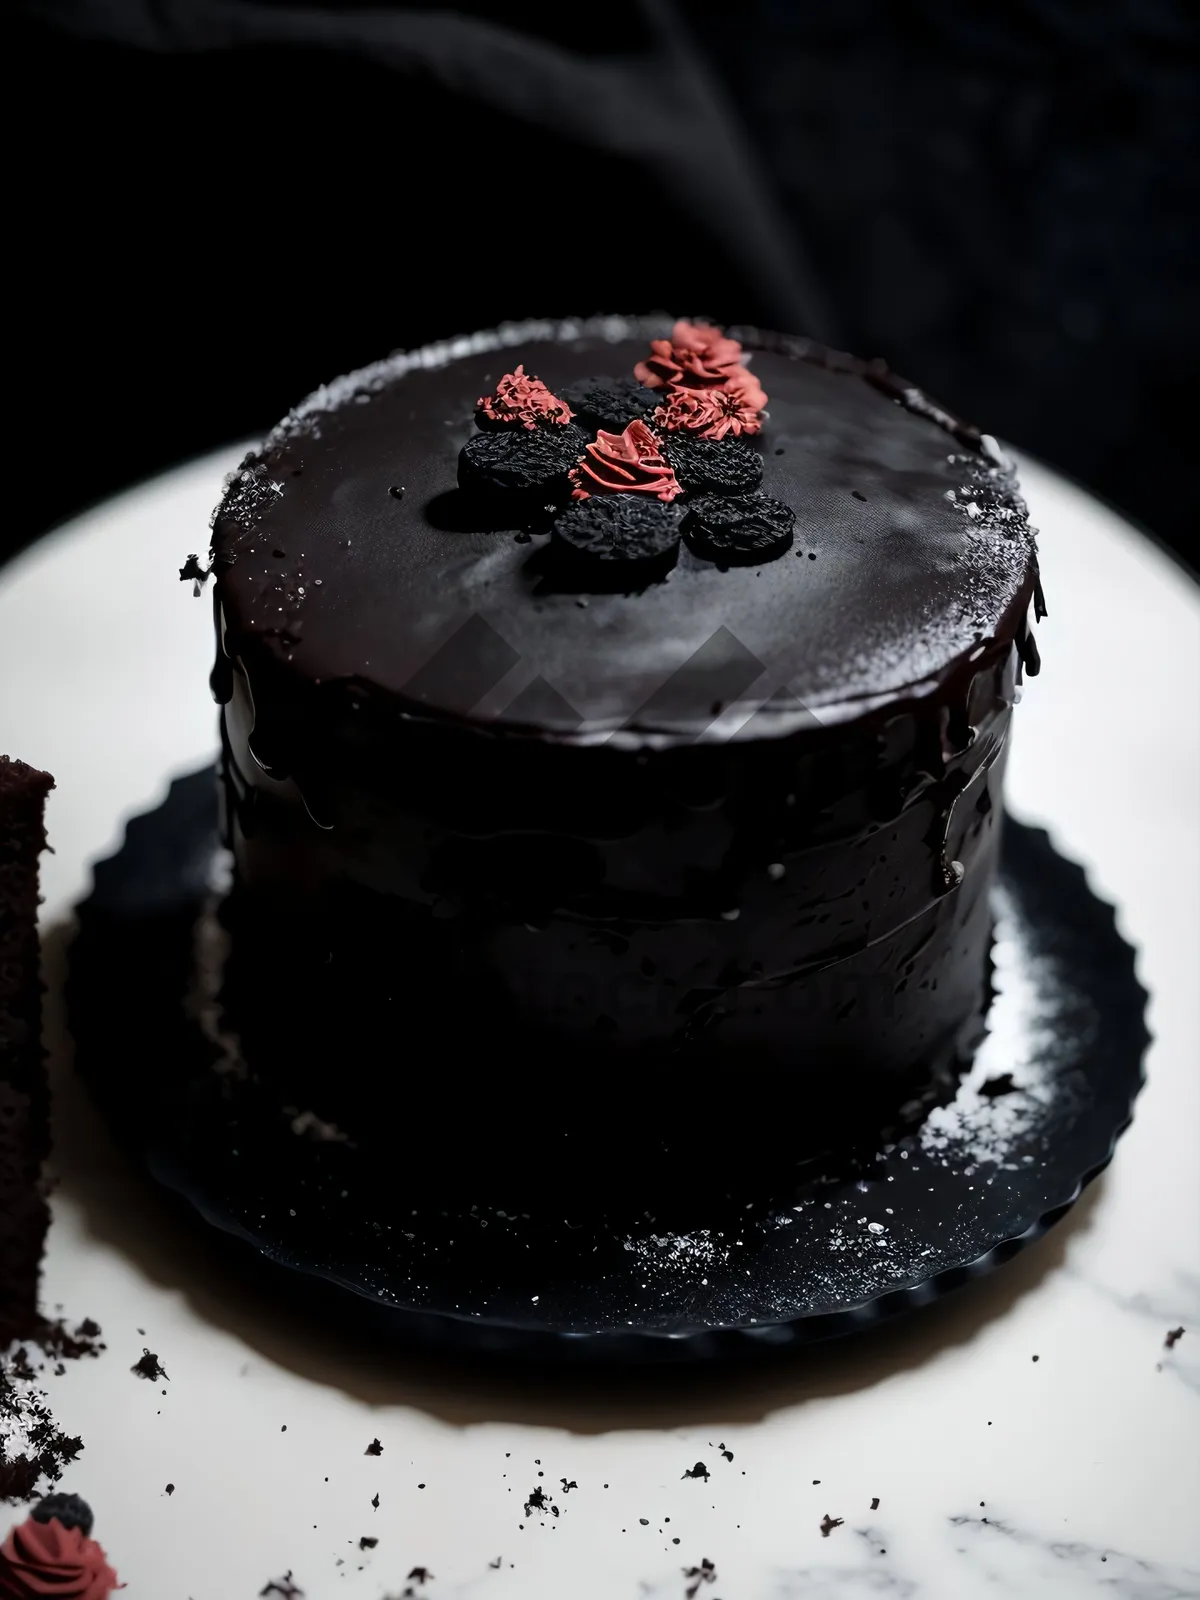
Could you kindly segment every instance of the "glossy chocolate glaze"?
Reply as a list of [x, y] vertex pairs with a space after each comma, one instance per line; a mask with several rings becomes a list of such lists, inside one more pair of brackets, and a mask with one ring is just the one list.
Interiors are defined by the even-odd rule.
[[[1037, 575], [1033, 542], [1010, 470], [990, 443], [889, 373], [797, 341], [740, 330], [771, 405], [762, 437], [764, 491], [796, 509], [794, 546], [769, 564], [721, 569], [685, 549], [668, 577], [636, 594], [580, 593], [556, 574], [545, 533], [460, 494], [455, 469], [479, 396], [519, 359], [553, 389], [592, 375], [628, 373], [662, 323], [608, 319], [592, 325], [524, 325], [382, 363], [306, 401], [233, 479], [213, 524], [227, 823], [241, 887], [231, 984], [257, 1061], [274, 1047], [362, 1061], [375, 1086], [426, 1071], [436, 1061], [516, 1052], [534, 1075], [562, 1060], [674, 1084], [683, 1069], [793, 1072], [819, 1124], [848, 1102], [882, 1112], [970, 1050], [987, 1004], [988, 889], [998, 840], [1004, 746]], [[331, 1105], [365, 1076], [340, 1074], [325, 1087]], [[378, 1038], [396, 1040], [394, 1068], [370, 1046]]]

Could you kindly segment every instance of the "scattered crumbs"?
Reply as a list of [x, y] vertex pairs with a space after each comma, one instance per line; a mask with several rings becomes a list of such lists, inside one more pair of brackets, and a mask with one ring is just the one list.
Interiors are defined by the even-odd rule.
[[544, 1513], [548, 1511], [556, 1518], [560, 1515], [559, 1509], [548, 1497], [544, 1488], [539, 1485], [532, 1490], [526, 1500], [524, 1508], [526, 1518], [529, 1518], [534, 1510]]
[[682, 1569], [686, 1584], [685, 1595], [687, 1600], [695, 1600], [701, 1585], [714, 1583], [717, 1575], [714, 1563], [703, 1557], [699, 1565]]
[[368, 1456], [381, 1456], [383, 1452], [383, 1448], [378, 1438], [374, 1438], [363, 1453]]
[[571, 1490], [579, 1488], [577, 1483], [574, 1479], [569, 1481], [564, 1477], [560, 1480], [563, 1494], [568, 1494]]
[[377, 1537], [369, 1536], [361, 1536], [359, 1540], [359, 1550], [366, 1550], [373, 1549], [378, 1545], [379, 1541]]
[[378, 1510], [380, 1505], [380, 1498], [378, 1493], [376, 1493], [370, 1503], [374, 1510]]
[[880, 1501], [879, 1497], [873, 1497], [871, 1501], [870, 1508], [873, 1511], [878, 1509], [880, 1505]]
[[292, 1571], [290, 1569], [283, 1578], [269, 1581], [263, 1589], [259, 1591], [260, 1600], [264, 1597], [275, 1596], [283, 1597], [283, 1600], [303, 1600], [304, 1591], [294, 1583]]
[[130, 1369], [134, 1374], [149, 1381], [170, 1380], [157, 1355], [145, 1347], [142, 1356]]
[[1175, 1344], [1182, 1338], [1186, 1330], [1182, 1325], [1168, 1331], [1165, 1337], [1164, 1343], [1164, 1347], [1169, 1350], [1174, 1348]]
[[168, 1483], [165, 1487], [165, 1493], [169, 1496], [173, 1495], [175, 1491], [175, 1485], [172, 1483]]
[[708, 1480], [710, 1475], [705, 1463], [697, 1461], [692, 1468], [686, 1470], [682, 1476], [683, 1479], [697, 1479]]
[[[72, 1333], [63, 1321], [42, 1322], [34, 1341], [41, 1352], [51, 1359], [59, 1361], [80, 1359], [85, 1356], [95, 1358], [108, 1347], [100, 1340], [102, 1329], [93, 1319], [83, 1319]], [[19, 1353], [28, 1365], [28, 1357], [23, 1346]]]
[[840, 1517], [836, 1518], [832, 1518], [826, 1513], [820, 1525], [820, 1530], [823, 1537], [828, 1538], [833, 1529], [844, 1524], [844, 1519]]
[[[721, 1455], [726, 1461], [731, 1462], [735, 1459], [732, 1451], [727, 1448], [723, 1441], [716, 1447]], [[769, 867], [767, 872], [772, 873], [772, 868]]]
[[184, 564], [179, 570], [180, 581], [193, 581], [197, 596], [201, 587], [209, 575], [209, 569], [201, 567], [197, 553], [189, 553]]
[[989, 1079], [979, 1086], [978, 1093], [988, 1100], [994, 1100], [1017, 1091], [1012, 1072], [1006, 1072]]

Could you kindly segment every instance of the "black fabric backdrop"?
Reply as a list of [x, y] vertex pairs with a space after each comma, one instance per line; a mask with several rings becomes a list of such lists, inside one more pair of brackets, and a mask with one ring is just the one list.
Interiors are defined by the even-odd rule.
[[8, 18], [8, 63], [22, 106], [10, 133], [13, 392], [23, 412], [0, 559], [77, 508], [181, 458], [264, 428], [315, 384], [384, 352], [513, 317], [667, 308], [806, 331], [888, 361], [974, 420], [1064, 468], [1186, 552], [1197, 521], [1185, 472], [1196, 461], [1189, 404], [1200, 354], [1198, 218], [1200, 11], [1186, 0], [1020, 0], [966, 7], [943, 0], [743, 0], [735, 7], [613, 0], [606, 4], [338, 5], [276, 0], [29, 0]]

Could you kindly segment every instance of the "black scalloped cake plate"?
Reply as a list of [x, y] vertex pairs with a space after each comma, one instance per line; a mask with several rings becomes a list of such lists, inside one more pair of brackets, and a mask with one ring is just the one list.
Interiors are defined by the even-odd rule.
[[[130, 823], [122, 849], [96, 868], [93, 894], [81, 905], [67, 993], [79, 1067], [119, 1141], [209, 1222], [276, 1263], [328, 1304], [330, 1284], [339, 1313], [381, 1328], [385, 1336], [533, 1355], [628, 1360], [727, 1355], [755, 1344], [794, 1345], [855, 1331], [924, 1304], [1001, 1264], [1059, 1220], [1110, 1159], [1143, 1081], [1145, 995], [1111, 909], [1092, 894], [1081, 868], [1058, 855], [1045, 832], [1007, 821], [996, 900], [995, 988], [986, 1041], [951, 1101], [931, 1108], [901, 1136], [762, 1172], [760, 1192], [714, 1208], [705, 1197], [722, 1189], [719, 1135], [695, 1156], [702, 1182], [682, 1188], [668, 1220], [641, 1207], [640, 1172], [616, 1151], [594, 1151], [596, 1186], [622, 1202], [573, 1215], [553, 1192], [519, 1211], [480, 1191], [476, 1173], [455, 1171], [453, 1128], [397, 1128], [389, 1160], [365, 1155], [256, 1075], [236, 1072], [195, 1005], [197, 932], [211, 906], [219, 849], [212, 769], [176, 781], [162, 806]], [[537, 1105], [514, 1098], [518, 1161], [537, 1153]], [[436, 1145], [439, 1182], [431, 1187], [428, 1145]], [[469, 1083], [458, 1103], [470, 1115]]]

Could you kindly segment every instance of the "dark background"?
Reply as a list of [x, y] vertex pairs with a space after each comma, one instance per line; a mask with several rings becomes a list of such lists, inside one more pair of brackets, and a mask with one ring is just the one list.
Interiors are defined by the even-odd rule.
[[970, 6], [933, 0], [749, 0], [700, 6], [656, 0], [407, 7], [368, 0], [355, 6], [252, 0], [29, 0], [8, 15], [10, 92], [24, 106], [10, 133], [10, 338], [23, 460], [9, 463], [0, 560], [68, 514], [155, 470], [266, 427], [317, 383], [393, 349], [519, 317], [662, 308], [807, 332], [888, 362], [973, 420], [1072, 474], [1188, 555], [1197, 519], [1186, 468], [1196, 460], [1191, 401], [1200, 356], [1197, 102], [1200, 8], [1183, 0], [1018, 0]]

